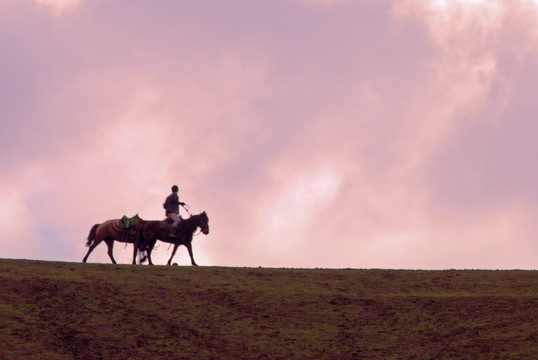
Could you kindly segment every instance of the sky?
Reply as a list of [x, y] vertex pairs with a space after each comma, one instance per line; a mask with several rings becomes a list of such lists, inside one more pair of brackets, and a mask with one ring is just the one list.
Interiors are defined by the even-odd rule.
[[[536, 269], [538, 264], [538, 119], [538, 2], [531, 0], [197, 0], [0, 0], [0, 258], [13, 258], [80, 262], [86, 253], [85, 241], [93, 224], [135, 213], [147, 220], [164, 219], [162, 204], [175, 183], [181, 200], [189, 204], [191, 213], [208, 212], [211, 233], [194, 237], [193, 246], [196, 263], [208, 266], [428, 269]], [[152, 258], [156, 264], [165, 264], [172, 251], [167, 244], [159, 242]], [[114, 253], [119, 263], [130, 263], [132, 246], [116, 243]], [[104, 243], [90, 254], [88, 262], [109, 263]], [[191, 264], [184, 246], [173, 259], [181, 265]]]

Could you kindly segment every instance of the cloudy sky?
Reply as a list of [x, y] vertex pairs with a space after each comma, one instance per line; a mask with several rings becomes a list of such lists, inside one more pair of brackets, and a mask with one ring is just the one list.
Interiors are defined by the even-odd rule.
[[[536, 269], [538, 262], [538, 100], [538, 2], [531, 0], [283, 0], [268, 1], [221, 0], [0, 0], [0, 257], [80, 262], [87, 250], [84, 243], [92, 224], [137, 213], [144, 219], [163, 219], [162, 203], [175, 183], [193, 213], [208, 212], [212, 232], [194, 238], [194, 255], [200, 265], [295, 267], [441, 269], [453, 268]], [[117, 242], [114, 252], [119, 263], [130, 263], [131, 248]], [[163, 265], [172, 252], [166, 244], [159, 244], [153, 261]], [[109, 262], [104, 243], [90, 255], [89, 262]], [[190, 264], [185, 247], [173, 259], [181, 264]]]

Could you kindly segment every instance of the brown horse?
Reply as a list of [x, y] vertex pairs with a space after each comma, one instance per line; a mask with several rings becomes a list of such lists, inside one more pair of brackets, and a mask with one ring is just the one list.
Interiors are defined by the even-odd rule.
[[175, 244], [170, 258], [167, 263], [167, 265], [171, 265], [171, 261], [175, 254], [177, 249], [181, 245], [185, 245], [188, 250], [192, 265], [197, 267], [197, 265], [193, 257], [192, 244], [193, 235], [199, 226], [201, 230], [206, 236], [209, 232], [209, 220], [207, 214], [204, 212], [197, 215], [193, 215], [189, 218], [183, 220], [179, 223], [177, 231], [177, 237], [169, 237], [169, 226], [163, 226], [163, 221], [144, 221], [140, 233], [140, 248], [147, 251], [147, 257], [150, 265], [153, 265], [151, 258], [151, 253], [156, 242], [158, 240], [168, 243]]
[[90, 231], [86, 245], [89, 249], [86, 255], [83, 259], [83, 262], [86, 263], [88, 257], [93, 250], [103, 241], [107, 244], [108, 250], [108, 254], [112, 262], [115, 264], [117, 263], [113, 256], [113, 246], [115, 240], [121, 242], [133, 244], [133, 259], [132, 264], [136, 264], [136, 257], [138, 246], [139, 228], [143, 222], [142, 219], [138, 226], [130, 227], [126, 229], [121, 226], [121, 220], [117, 219], [113, 220], [108, 220], [101, 224], [95, 224]]

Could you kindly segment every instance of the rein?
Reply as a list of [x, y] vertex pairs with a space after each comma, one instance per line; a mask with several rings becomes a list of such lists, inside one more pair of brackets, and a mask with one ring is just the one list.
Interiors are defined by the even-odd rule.
[[190, 206], [187, 204], [183, 205], [182, 206], [189, 215], [191, 216], [193, 215], [189, 212]]
[[[190, 217], [194, 216], [189, 212], [190, 206], [187, 204], [181, 206], [185, 209], [184, 210], [190, 215]], [[201, 234], [202, 232], [201, 228], [197, 234], [193, 234], [193, 236], [197, 236]]]

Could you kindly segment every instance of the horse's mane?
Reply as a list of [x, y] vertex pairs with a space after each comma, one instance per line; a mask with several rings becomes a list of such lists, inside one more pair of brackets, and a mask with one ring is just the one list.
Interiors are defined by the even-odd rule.
[[183, 227], [183, 229], [189, 230], [193, 228], [198, 226], [199, 220], [205, 213], [204, 211], [204, 213], [191, 215], [188, 219], [183, 219], [179, 224], [180, 231]]

